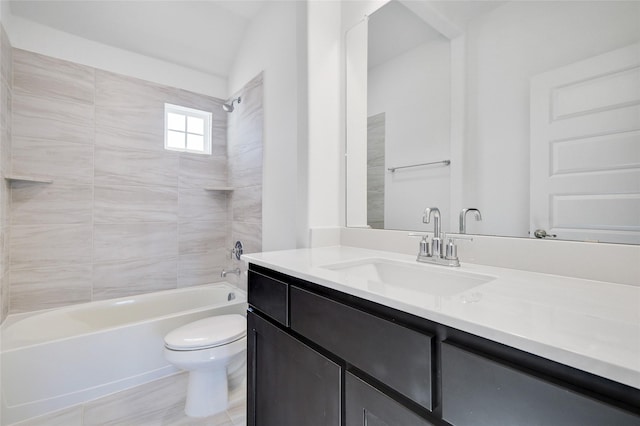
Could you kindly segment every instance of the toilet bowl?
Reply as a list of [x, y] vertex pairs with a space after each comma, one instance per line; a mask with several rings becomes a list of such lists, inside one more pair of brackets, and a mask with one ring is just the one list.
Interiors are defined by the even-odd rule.
[[240, 314], [216, 316], [193, 322], [173, 330], [164, 337], [165, 347], [164, 353], [166, 360], [178, 368], [189, 371], [188, 385], [185, 412], [189, 417], [206, 417], [226, 410], [228, 405], [227, 370], [230, 364], [237, 364], [236, 360], [245, 356], [246, 350], [246, 318]]

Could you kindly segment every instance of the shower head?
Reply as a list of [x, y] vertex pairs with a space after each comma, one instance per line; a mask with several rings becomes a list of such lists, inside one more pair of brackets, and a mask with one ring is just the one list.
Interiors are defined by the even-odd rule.
[[232, 103], [226, 103], [222, 105], [223, 110], [227, 112], [233, 112], [235, 107], [234, 108], [234, 103], [237, 102], [238, 104], [241, 103], [241, 97], [237, 97], [230, 102]]

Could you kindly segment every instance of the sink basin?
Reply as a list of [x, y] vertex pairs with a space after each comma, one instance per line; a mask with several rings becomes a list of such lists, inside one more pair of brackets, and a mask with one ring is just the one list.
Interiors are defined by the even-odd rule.
[[495, 279], [495, 277], [491, 276], [455, 270], [444, 267], [409, 263], [398, 261], [372, 258], [348, 262], [325, 265], [322, 268], [338, 272], [347, 278], [352, 277], [366, 280], [371, 283], [375, 283], [440, 296], [448, 296], [463, 292]]

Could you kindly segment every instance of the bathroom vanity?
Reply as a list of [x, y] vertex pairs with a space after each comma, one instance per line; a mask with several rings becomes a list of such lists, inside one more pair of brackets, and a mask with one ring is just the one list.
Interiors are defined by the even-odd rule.
[[[407, 425], [640, 425], [640, 326], [637, 322], [639, 288], [615, 285], [601, 290], [604, 283], [472, 265], [453, 271], [436, 265], [415, 265], [410, 256], [345, 247], [334, 247], [266, 253], [244, 256], [249, 265], [248, 362], [248, 425]], [[601, 298], [584, 304], [602, 290]], [[569, 298], [567, 291], [583, 292]]]

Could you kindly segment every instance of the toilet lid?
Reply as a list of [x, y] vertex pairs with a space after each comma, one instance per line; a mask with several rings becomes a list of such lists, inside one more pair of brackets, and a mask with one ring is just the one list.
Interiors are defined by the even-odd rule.
[[167, 334], [164, 339], [166, 348], [176, 350], [194, 350], [214, 347], [226, 344], [242, 338], [246, 335], [246, 320], [244, 316], [237, 314], [230, 314], [210, 317], [187, 324], [176, 329]]

